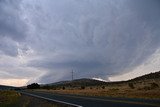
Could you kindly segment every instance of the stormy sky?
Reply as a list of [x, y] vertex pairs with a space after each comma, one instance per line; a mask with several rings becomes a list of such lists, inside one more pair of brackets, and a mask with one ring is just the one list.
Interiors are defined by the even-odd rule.
[[35, 82], [42, 83], [50, 83], [63, 80], [71, 80], [71, 71], [74, 70], [74, 78], [100, 78], [109, 81], [126, 80], [148, 73], [158, 71], [160, 70], [160, 0], [0, 0], [0, 84], [20, 86]]

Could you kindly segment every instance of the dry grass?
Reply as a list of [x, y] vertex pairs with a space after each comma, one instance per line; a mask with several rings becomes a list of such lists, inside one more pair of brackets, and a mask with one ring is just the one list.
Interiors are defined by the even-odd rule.
[[[119, 84], [115, 84], [107, 86], [103, 86], [85, 87], [85, 89], [77, 88], [68, 88], [66, 87], [64, 91], [63, 89], [57, 90], [39, 90], [41, 91], [45, 91], [54, 93], [69, 94], [81, 95], [90, 96], [102, 96], [119, 97], [136, 98], [154, 99], [160, 99], [160, 82], [159, 80], [157, 81], [150, 80], [148, 81], [142, 81], [133, 83], [134, 88], [129, 87], [128, 83]], [[151, 87], [151, 83], [153, 83], [153, 82], [159, 85], [159, 87], [155, 88], [153, 88]]]
[[79, 90], [80, 89], [68, 90], [39, 90], [41, 91], [45, 91], [53, 93], [68, 94], [80, 95], [91, 96], [103, 96], [118, 97], [136, 98], [140, 98], [153, 99], [160, 99], [160, 91], [158, 90], [152, 90], [144, 91], [140, 90], [142, 91], [132, 90], [121, 90], [114, 88], [112, 89], [110, 89], [106, 90], [108, 89], [101, 90], [103, 89], [96, 90], [98, 89], [91, 89], [93, 90], [89, 89]]
[[0, 107], [7, 107], [13, 104], [17, 101], [18, 101], [18, 99], [20, 96], [20, 94], [14, 91], [0, 91]]
[[28, 96], [22, 95], [14, 91], [0, 91], [0, 107], [57, 107], [59, 106], [51, 102], [49, 102], [45, 100], [32, 97]]

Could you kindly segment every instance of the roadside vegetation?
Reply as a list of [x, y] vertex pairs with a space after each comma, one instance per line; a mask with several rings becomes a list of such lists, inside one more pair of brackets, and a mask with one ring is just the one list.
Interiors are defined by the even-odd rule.
[[94, 80], [88, 79], [82, 79], [70, 81], [63, 82], [56, 84], [51, 84], [43, 85], [37, 90], [41, 91], [45, 91], [53, 93], [70, 94], [82, 95], [89, 96], [101, 96], [120, 97], [137, 98], [156, 99], [160, 99], [160, 72], [155, 72], [157, 73], [152, 73], [130, 80], [126, 81], [114, 82], [102, 82]]
[[60, 107], [60, 106], [52, 102], [47, 101], [42, 99], [39, 99], [34, 97], [23, 95], [22, 95], [17, 104], [18, 106], [16, 107]]
[[29, 85], [27, 85], [28, 90], [29, 89], [36, 89], [40, 88], [40, 85], [37, 83], [33, 83]]
[[20, 94], [14, 91], [6, 91], [2, 90], [4, 91], [1, 90], [0, 93], [0, 107], [11, 107], [11, 105], [15, 105], [18, 100], [19, 100], [20, 96]]
[[52, 103], [54, 102], [49, 102], [45, 100], [36, 98], [30, 96], [22, 95], [16, 92], [17, 91], [4, 90], [6, 91], [2, 90], [4, 91], [0, 91], [0, 107], [60, 107], [59, 105]]
[[65, 89], [61, 88], [60, 90], [60, 88], [54, 89], [40, 89], [36, 91], [45, 91], [53, 93], [68, 94], [82, 95], [89, 96], [98, 96], [115, 97], [119, 97], [134, 98], [138, 98], [155, 99], [160, 99], [160, 93], [159, 89], [160, 90], [159, 86], [156, 85], [156, 87], [151, 85], [152, 83], [150, 84], [142, 85], [143, 83], [142, 84], [139, 83], [135, 84], [134, 85], [134, 89], [131, 85], [131, 87], [126, 84], [113, 85], [105, 86], [105, 89], [104, 86], [93, 86], [91, 87], [85, 86], [85, 89], [83, 85], [83, 87], [76, 88], [66, 87]]

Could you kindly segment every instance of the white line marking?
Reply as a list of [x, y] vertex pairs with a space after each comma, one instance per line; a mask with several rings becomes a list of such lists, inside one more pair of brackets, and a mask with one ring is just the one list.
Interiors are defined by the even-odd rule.
[[[160, 105], [158, 104], [147, 103], [147, 102], [137, 102], [138, 101], [112, 100], [112, 99], [110, 100], [110, 99], [99, 99], [99, 98], [83, 97], [83, 96], [72, 96], [72, 95], [68, 95], [64, 97], [81, 98], [81, 99], [87, 99], [87, 100], [108, 101], [108, 102], [115, 102], [115, 103], [128, 103], [128, 104], [148, 105], [148, 106], [155, 106], [155, 107], [160, 107]], [[59, 96], [62, 96], [63, 97], [64, 95], [63, 94], [54, 94]], [[43, 92], [38, 92], [38, 93], [43, 93]], [[50, 94], [53, 94], [54, 95], [53, 93], [50, 93]], [[45, 93], [45, 92], [44, 93]], [[48, 92], [49, 93], [49, 92]]]
[[76, 107], [84, 107], [80, 105], [79, 105], [66, 102], [52, 99], [43, 97], [41, 96], [36, 95], [24, 92], [18, 92], [24, 94], [35, 97], [43, 99], [50, 101], [51, 101], [64, 104], [69, 105]]

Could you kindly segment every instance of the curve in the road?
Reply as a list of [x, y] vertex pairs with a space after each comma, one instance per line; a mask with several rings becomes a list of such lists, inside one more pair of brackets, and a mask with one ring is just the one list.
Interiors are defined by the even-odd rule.
[[128, 101], [124, 100], [113, 99], [109, 98], [107, 99], [103, 99], [92, 97], [94, 98], [90, 97], [80, 96], [68, 95], [58, 94], [54, 94], [43, 92], [27, 91], [24, 92], [27, 93], [31, 95], [34, 95], [46, 98], [51, 99], [55, 101], [64, 102], [66, 103], [75, 105], [75, 107], [83, 106], [84, 107], [118, 107], [116, 106], [125, 107], [160, 107], [160, 104], [156, 103], [157, 104], [146, 102], [131, 101], [127, 100]]

